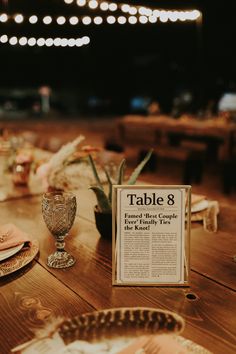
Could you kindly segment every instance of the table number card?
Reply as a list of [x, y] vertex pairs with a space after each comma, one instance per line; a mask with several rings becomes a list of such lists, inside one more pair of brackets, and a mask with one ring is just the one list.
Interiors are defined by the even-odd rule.
[[113, 195], [113, 285], [133, 285], [148, 286], [152, 285], [181, 286], [187, 286], [189, 276], [189, 251], [191, 199], [191, 186], [154, 186], [144, 186], [114, 186]]

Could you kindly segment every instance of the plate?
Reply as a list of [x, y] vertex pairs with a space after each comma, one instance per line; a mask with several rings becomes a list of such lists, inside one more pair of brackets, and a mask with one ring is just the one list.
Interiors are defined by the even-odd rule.
[[204, 210], [208, 208], [209, 204], [209, 201], [207, 200], [203, 200], [191, 206], [191, 213], [199, 212]]
[[159, 309], [147, 308], [142, 308], [120, 308], [97, 311], [75, 317], [62, 323], [59, 328], [59, 333], [65, 343], [68, 344], [76, 340], [79, 340], [91, 342], [118, 338], [125, 337], [131, 337], [143, 335], [162, 333], [173, 333], [177, 334], [181, 333], [184, 327], [184, 319], [177, 314], [169, 311]]
[[[173, 334], [176, 340], [188, 353], [197, 354], [210, 354], [209, 351], [195, 343], [178, 335], [184, 330], [184, 319], [176, 313], [165, 310], [152, 308], [135, 307], [133, 308], [120, 308], [97, 311], [75, 317], [65, 321], [59, 326], [58, 331], [65, 344], [68, 345], [76, 341], [83, 345], [87, 344], [88, 351], [83, 351], [83, 353], [117, 353], [131, 343], [137, 340], [141, 336], [161, 334]], [[89, 347], [92, 344], [94, 344], [95, 348]], [[79, 353], [82, 351], [74, 351]]]
[[179, 335], [184, 329], [184, 319], [176, 313], [160, 309], [141, 307], [128, 307], [126, 308], [116, 308], [92, 312], [78, 316], [66, 320], [57, 318], [50, 322], [47, 327], [35, 331], [35, 338], [31, 341], [20, 345], [13, 351], [25, 349], [29, 352], [37, 347], [41, 348], [43, 344], [55, 349], [58, 354], [78, 353], [91, 354], [114, 354], [119, 352], [125, 350], [125, 354], [132, 352], [126, 350], [127, 346], [137, 341], [141, 336], [165, 334], [173, 335], [174, 339], [189, 353], [194, 354], [211, 354], [208, 350], [191, 341], [184, 338]]
[[4, 260], [10, 257], [19, 251], [24, 245], [24, 243], [21, 244], [16, 246], [9, 249], [4, 250], [0, 251], [0, 261]]
[[20, 251], [10, 258], [7, 259], [0, 262], [0, 278], [4, 276], [12, 273], [20, 269], [32, 261], [37, 254], [39, 250], [39, 244], [38, 240], [32, 240], [29, 247], [23, 247]]

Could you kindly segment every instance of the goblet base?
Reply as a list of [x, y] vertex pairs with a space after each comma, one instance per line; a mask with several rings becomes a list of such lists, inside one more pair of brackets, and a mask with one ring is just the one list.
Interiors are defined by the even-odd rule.
[[65, 268], [70, 267], [74, 265], [76, 261], [74, 257], [65, 251], [60, 252], [58, 251], [57, 251], [53, 254], [49, 255], [47, 261], [47, 265], [52, 268]]

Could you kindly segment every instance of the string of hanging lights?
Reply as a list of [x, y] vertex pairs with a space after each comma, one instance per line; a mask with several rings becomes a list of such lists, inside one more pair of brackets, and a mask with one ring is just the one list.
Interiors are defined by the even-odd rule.
[[20, 37], [14, 36], [9, 37], [8, 35], [4, 34], [0, 36], [0, 43], [5, 44], [9, 44], [12, 46], [18, 45], [22, 46], [26, 46], [27, 45], [31, 47], [35, 46], [44, 47], [42, 46], [51, 47], [53, 46], [58, 47], [81, 47], [90, 43], [90, 39], [88, 36], [84, 36], [80, 38], [43, 38], [42, 37], [37, 39], [33, 37], [28, 38], [24, 36]]
[[[67, 25], [75, 26], [80, 25], [89, 26], [87, 25], [117, 24], [121, 25], [128, 24], [134, 25], [139, 23], [142, 24], [152, 24], [160, 22], [174, 22], [179, 21], [183, 22], [188, 21], [197, 21], [202, 15], [200, 11], [195, 9], [184, 11], [174, 10], [152, 9], [148, 7], [125, 4], [124, 3], [120, 4], [105, 1], [89, 0], [64, 0], [65, 4], [69, 5], [75, 3], [80, 7], [86, 7], [92, 10], [98, 10], [102, 12], [102, 16], [97, 14], [93, 16], [89, 15], [77, 16], [73, 15], [68, 17], [47, 15], [40, 17], [34, 14], [27, 16], [21, 13], [15, 14], [0, 13], [0, 23], [4, 24], [11, 20], [16, 24], [29, 23], [27, 24], [35, 25], [39, 23], [45, 25], [55, 24], [60, 26]], [[37, 39], [33, 37], [30, 38], [24, 37], [19, 38], [15, 36], [9, 37], [4, 33], [0, 38], [0, 43], [14, 45], [18, 44], [23, 46], [26, 45], [32, 46], [36, 45], [41, 46], [75, 46], [79, 47], [87, 44], [90, 42], [90, 38], [86, 36], [82, 38], [72, 38], [68, 39], [64, 38], [39, 38]], [[107, 10], [111, 14], [106, 15]]]
[[169, 15], [168, 11], [162, 12], [157, 16], [157, 14], [149, 16], [139, 14], [135, 15], [130, 15], [126, 16], [122, 15], [116, 16], [112, 15], [104, 16], [72, 16], [68, 17], [62, 16], [53, 17], [49, 15], [47, 15], [41, 18], [35, 15], [25, 16], [22, 14], [9, 15], [5, 13], [0, 14], [0, 23], [5, 23], [9, 21], [13, 21], [17, 24], [20, 24], [24, 22], [27, 22], [33, 25], [39, 23], [46, 25], [55, 24], [61, 25], [68, 24], [74, 26], [79, 24], [82, 25], [88, 25], [93, 24], [100, 25], [104, 23], [113, 24], [117, 23], [118, 24], [131, 24], [142, 23], [140, 24], [163, 22], [163, 23], [169, 21], [173, 22], [180, 21], [191, 21], [196, 20], [199, 16], [198, 10], [192, 10], [194, 11], [182, 12], [184, 11], [174, 12]]
[[104, 12], [108, 11], [113, 12], [119, 11], [124, 13], [124, 14], [133, 16], [138, 15], [149, 17], [154, 17], [159, 18], [161, 22], [167, 22], [169, 21], [174, 22], [179, 20], [184, 21], [188, 20], [191, 21], [195, 21], [201, 16], [201, 12], [195, 9], [191, 10], [184, 11], [176, 10], [153, 9], [149, 7], [135, 5], [131, 5], [124, 3], [117, 4], [112, 2], [92, 0], [64, 0], [65, 4], [69, 5], [76, 3], [80, 7], [87, 7], [92, 10], [100, 10]]

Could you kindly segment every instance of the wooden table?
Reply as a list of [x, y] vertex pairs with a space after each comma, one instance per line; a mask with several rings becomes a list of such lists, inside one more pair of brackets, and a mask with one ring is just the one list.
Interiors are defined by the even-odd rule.
[[236, 276], [236, 264], [231, 259], [236, 252], [235, 221], [235, 208], [222, 208], [219, 220], [219, 230], [216, 234], [204, 233], [201, 223], [193, 228], [191, 239], [191, 286], [187, 288], [145, 287], [112, 287], [111, 282], [111, 241], [100, 238], [94, 224], [93, 213], [94, 197], [91, 191], [85, 190], [79, 190], [77, 194], [78, 208], [75, 223], [66, 241], [66, 248], [76, 257], [77, 261], [74, 267], [63, 270], [50, 269], [46, 265], [47, 256], [55, 249], [54, 241], [43, 221], [41, 213], [41, 196], [29, 196], [5, 201], [0, 203], [0, 217], [1, 223], [11, 222], [40, 241], [40, 255], [26, 267], [0, 279], [0, 354], [6, 354], [15, 346], [32, 339], [34, 330], [43, 327], [47, 321], [56, 316], [70, 317], [97, 309], [133, 306], [143, 306], [167, 309], [179, 313], [187, 321], [183, 336], [205, 347], [215, 353], [223, 353], [232, 354], [236, 352], [236, 323], [235, 319], [236, 307]]
[[[210, 119], [202, 121], [193, 118], [185, 119], [174, 119], [168, 116], [141, 116], [129, 115], [124, 117], [117, 122], [118, 138], [125, 148], [129, 146], [151, 147], [158, 150], [163, 146], [171, 146], [169, 139], [173, 136], [179, 137], [181, 143], [186, 141], [185, 140], [193, 142], [200, 141], [205, 142], [206, 145], [211, 144], [212, 139], [219, 144], [216, 158], [221, 161], [227, 161], [231, 158], [232, 150], [232, 144], [233, 136], [236, 131], [236, 127], [235, 123], [227, 123], [220, 118]], [[178, 146], [174, 145], [177, 150]]]

